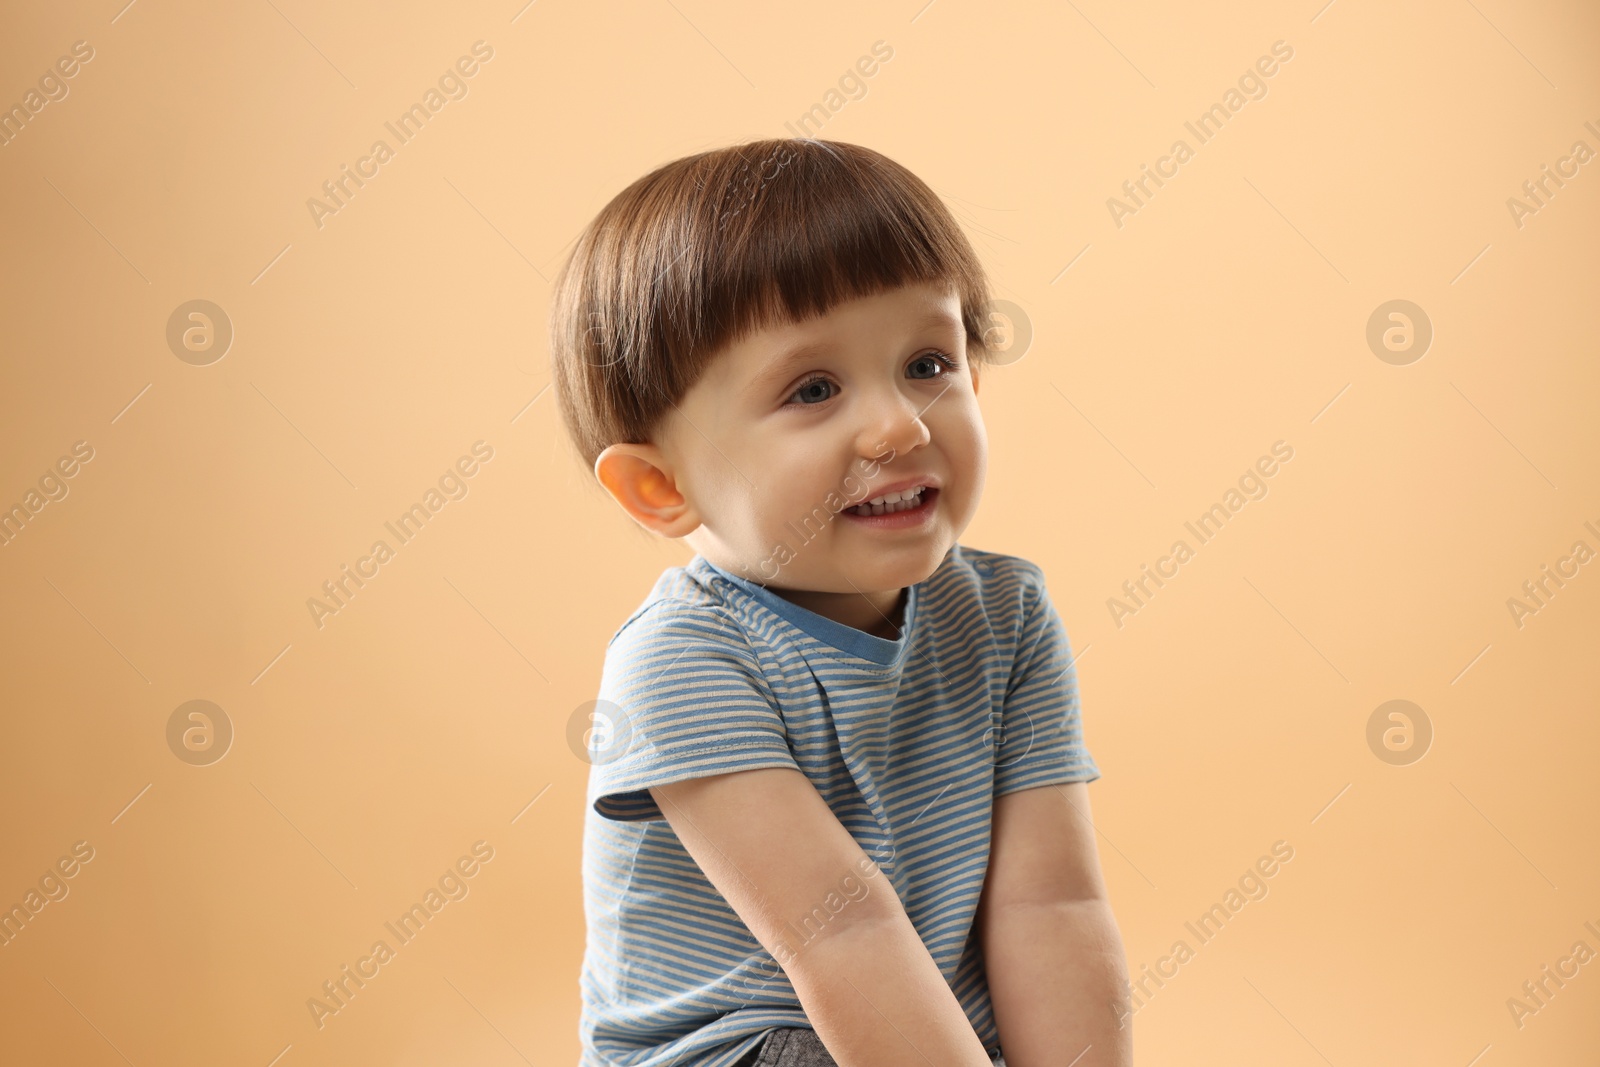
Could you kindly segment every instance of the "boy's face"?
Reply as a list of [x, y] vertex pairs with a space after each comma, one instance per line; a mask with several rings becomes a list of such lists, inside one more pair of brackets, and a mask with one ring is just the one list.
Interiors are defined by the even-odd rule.
[[[822, 317], [762, 330], [721, 352], [666, 419], [653, 445], [616, 445], [607, 454], [631, 454], [609, 465], [605, 454], [596, 465], [601, 480], [636, 519], [666, 536], [685, 537], [695, 550], [729, 571], [762, 583], [811, 609], [872, 631], [892, 610], [899, 590], [932, 574], [975, 515], [985, 476], [987, 448], [957, 295], [950, 286], [918, 284], [841, 304]], [[899, 514], [866, 519], [845, 510], [907, 483], [927, 486], [915, 506]]]

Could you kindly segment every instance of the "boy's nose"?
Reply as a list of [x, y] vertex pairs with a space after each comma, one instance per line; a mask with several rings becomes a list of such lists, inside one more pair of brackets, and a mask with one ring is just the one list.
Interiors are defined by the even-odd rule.
[[858, 447], [862, 455], [887, 460], [882, 454], [887, 447], [897, 455], [909, 452], [929, 442], [931, 434], [921, 416], [925, 410], [917, 399], [896, 393], [872, 406], [872, 417], [866, 420], [858, 437]]

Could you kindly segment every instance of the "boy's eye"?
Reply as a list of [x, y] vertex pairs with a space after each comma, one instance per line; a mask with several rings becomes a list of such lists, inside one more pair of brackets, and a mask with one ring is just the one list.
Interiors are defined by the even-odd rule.
[[789, 398], [791, 402], [797, 401], [802, 404], [813, 404], [822, 402], [828, 399], [833, 395], [831, 391], [819, 392], [819, 387], [827, 387], [828, 391], [834, 388], [833, 383], [825, 377], [818, 376], [807, 380], [801, 384]]
[[[943, 352], [931, 352], [918, 357], [912, 362], [911, 367], [915, 368], [919, 366], [930, 367], [935, 370], [954, 371], [958, 369], [955, 360]], [[936, 372], [925, 375], [912, 373], [911, 377], [935, 377]]]
[[[908, 377], [925, 380], [960, 369], [954, 359], [945, 353], [935, 351], [916, 357], [908, 366]], [[806, 405], [813, 405], [824, 402], [833, 396], [837, 388], [826, 376], [818, 375], [803, 381], [788, 398], [788, 402]]]

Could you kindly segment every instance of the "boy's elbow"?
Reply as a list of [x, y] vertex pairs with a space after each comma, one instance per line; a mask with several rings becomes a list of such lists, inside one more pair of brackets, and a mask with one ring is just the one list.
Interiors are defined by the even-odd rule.
[[1087, 896], [1065, 896], [997, 902], [981, 898], [975, 919], [979, 926], [1008, 921], [1027, 922], [1041, 912], [1070, 914], [1082, 917], [1083, 921], [1097, 920], [1115, 922], [1114, 913], [1109, 898], [1102, 895]]
[[896, 938], [909, 939], [920, 945], [920, 940], [899, 899], [886, 882], [860, 898], [833, 902], [834, 908], [821, 905], [784, 925], [774, 955], [791, 976], [809, 972], [835, 974], [846, 959], [856, 954], [879, 952]]

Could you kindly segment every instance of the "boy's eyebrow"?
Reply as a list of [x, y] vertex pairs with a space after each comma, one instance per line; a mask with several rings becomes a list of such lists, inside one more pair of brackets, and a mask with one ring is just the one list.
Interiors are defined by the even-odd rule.
[[[751, 379], [741, 392], [745, 394], [751, 393], [792, 372], [790, 368], [834, 350], [834, 343], [826, 341], [810, 341], [793, 346], [767, 362]], [[941, 311], [925, 315], [915, 323], [914, 330], [946, 328], [961, 329], [962, 323], [958, 317], [954, 317]]]
[[834, 347], [830, 342], [814, 341], [797, 345], [768, 361], [749, 382], [744, 389], [745, 393], [753, 392], [790, 373], [793, 366], [829, 352]]

